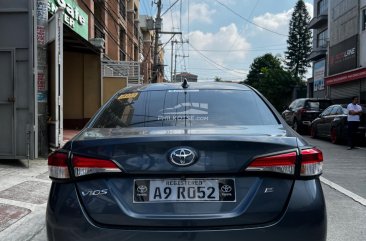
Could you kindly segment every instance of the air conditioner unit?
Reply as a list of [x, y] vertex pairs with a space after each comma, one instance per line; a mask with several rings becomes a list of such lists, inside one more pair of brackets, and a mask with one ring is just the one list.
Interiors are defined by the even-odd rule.
[[105, 49], [105, 40], [102, 38], [95, 38], [91, 39], [88, 41], [96, 47], [100, 49]]

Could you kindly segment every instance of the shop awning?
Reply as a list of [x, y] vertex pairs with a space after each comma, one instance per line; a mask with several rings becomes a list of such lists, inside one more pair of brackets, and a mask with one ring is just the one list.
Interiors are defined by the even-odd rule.
[[64, 50], [67, 51], [71, 51], [87, 53], [96, 54], [100, 54], [100, 50], [88, 41], [83, 38], [70, 29], [67, 25], [64, 24]]
[[326, 84], [327, 85], [334, 85], [343, 83], [359, 79], [366, 78], [366, 68], [360, 68], [350, 71], [344, 72], [340, 74], [333, 75], [325, 78]]

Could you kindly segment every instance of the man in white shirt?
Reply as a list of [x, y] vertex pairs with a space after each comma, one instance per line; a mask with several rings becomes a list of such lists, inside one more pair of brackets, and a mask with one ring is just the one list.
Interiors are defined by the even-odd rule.
[[355, 136], [357, 132], [359, 125], [360, 121], [360, 117], [362, 114], [362, 108], [358, 103], [358, 96], [357, 98], [356, 96], [352, 98], [352, 103], [348, 104], [347, 108], [348, 112], [348, 118], [347, 116], [348, 126], [348, 146], [349, 144], [348, 150], [350, 150], [354, 148]]

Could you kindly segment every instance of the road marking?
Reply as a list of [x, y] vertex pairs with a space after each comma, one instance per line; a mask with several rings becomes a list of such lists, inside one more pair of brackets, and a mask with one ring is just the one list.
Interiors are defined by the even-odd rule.
[[340, 192], [349, 197], [355, 201], [359, 203], [364, 206], [366, 206], [366, 199], [344, 188], [335, 183], [332, 182], [323, 177], [320, 177], [321, 182]]

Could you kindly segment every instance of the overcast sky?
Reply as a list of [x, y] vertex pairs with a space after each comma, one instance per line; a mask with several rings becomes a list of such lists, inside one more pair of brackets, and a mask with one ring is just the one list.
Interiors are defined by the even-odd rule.
[[[188, 72], [198, 75], [199, 81], [213, 80], [216, 75], [224, 80], [239, 81], [244, 79], [254, 58], [269, 53], [283, 57], [286, 46], [289, 22], [292, 12], [297, 0], [179, 0], [172, 8], [163, 15], [163, 31], [181, 31], [183, 40], [189, 43], [175, 45], [177, 57], [176, 72]], [[152, 5], [152, 0], [140, 0], [140, 14], [156, 16], [156, 5]], [[171, 45], [169, 42], [165, 47], [165, 77], [170, 80], [171, 52]], [[166, 11], [176, 0], [162, 0], [163, 4], [162, 14]], [[307, 0], [306, 4], [311, 17], [313, 16], [313, 8], [312, 1]], [[169, 41], [171, 35], [162, 35], [163, 45]], [[181, 36], [176, 36], [176, 40], [181, 40]], [[311, 72], [306, 75], [311, 77]], [[190, 56], [184, 58], [180, 56]]]

